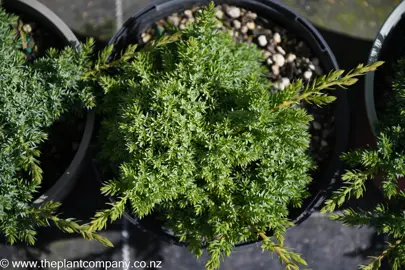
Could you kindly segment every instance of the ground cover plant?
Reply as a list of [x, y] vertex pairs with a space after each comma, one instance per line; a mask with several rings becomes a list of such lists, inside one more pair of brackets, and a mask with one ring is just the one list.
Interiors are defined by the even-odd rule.
[[[141, 219], [151, 215], [156, 215], [163, 219], [165, 226], [173, 231], [189, 248], [197, 256], [201, 256], [205, 245], [209, 254], [207, 269], [218, 269], [222, 256], [230, 254], [235, 244], [246, 241], [261, 239], [263, 249], [276, 253], [288, 269], [298, 269], [300, 264], [306, 264], [300, 255], [284, 246], [284, 234], [287, 228], [293, 225], [288, 216], [290, 206], [299, 207], [308, 194], [307, 186], [311, 181], [310, 172], [315, 166], [308, 152], [310, 140], [309, 127], [312, 117], [301, 104], [309, 103], [321, 106], [334, 101], [335, 97], [322, 90], [353, 85], [359, 76], [378, 67], [380, 62], [367, 66], [360, 65], [343, 76], [344, 71], [335, 71], [316, 79], [310, 84], [298, 80], [281, 91], [269, 91], [271, 84], [265, 75], [262, 53], [253, 45], [235, 42], [229, 34], [217, 31], [214, 3], [199, 14], [195, 22], [180, 31], [174, 27], [169, 36], [164, 36], [150, 43], [135, 53], [136, 45], [129, 46], [125, 57], [110, 61], [118, 68], [109, 72], [103, 72], [109, 65], [102, 65], [92, 74], [105, 91], [105, 96], [99, 105], [104, 119], [100, 135], [102, 164], [116, 175], [102, 187], [102, 194], [113, 197], [114, 201], [107, 209], [97, 212], [93, 220], [88, 224], [89, 232], [101, 231], [109, 223], [121, 217], [126, 209]], [[103, 62], [114, 49], [111, 45], [101, 56], [99, 61]]]
[[405, 263], [405, 194], [404, 190], [398, 187], [398, 180], [405, 176], [405, 147], [404, 143], [405, 113], [405, 59], [400, 59], [396, 65], [395, 76], [389, 98], [384, 106], [384, 110], [380, 111], [380, 121], [378, 125], [380, 132], [377, 138], [376, 146], [358, 150], [345, 154], [343, 158], [352, 168], [343, 175], [345, 186], [338, 190], [327, 203], [323, 210], [325, 212], [330, 212], [341, 206], [351, 197], [361, 198], [366, 190], [365, 181], [379, 179], [383, 180], [381, 186], [386, 202], [378, 205], [372, 211], [360, 211], [352, 209], [346, 209], [340, 214], [331, 215], [333, 219], [341, 221], [348, 225], [355, 226], [374, 226], [379, 233], [388, 235], [393, 239], [386, 250], [377, 256], [373, 257], [371, 264], [359, 266], [361, 269], [368, 270], [380, 269], [383, 259], [388, 259], [394, 270], [400, 269]]
[[62, 219], [56, 214], [60, 203], [56, 202], [50, 202], [36, 207], [32, 203], [39, 196], [38, 191], [41, 184], [43, 172], [39, 163], [40, 152], [39, 147], [47, 138], [46, 130], [65, 112], [79, 103], [83, 107], [93, 107], [92, 95], [88, 87], [84, 87], [84, 77], [87, 71], [93, 67], [89, 58], [92, 53], [92, 41], [87, 42], [80, 53], [72, 48], [67, 48], [60, 52], [51, 49], [47, 55], [33, 60], [27, 52], [25, 36], [21, 35], [19, 18], [9, 14], [0, 7], [0, 140], [0, 235], [4, 236], [7, 241], [12, 244], [18, 241], [24, 241], [30, 244], [34, 244], [36, 237], [36, 227], [49, 226], [52, 222], [62, 230], [71, 233], [79, 233], [89, 239], [96, 239], [107, 245], [112, 245], [109, 241], [93, 233], [89, 233], [86, 227], [78, 224], [72, 219]]

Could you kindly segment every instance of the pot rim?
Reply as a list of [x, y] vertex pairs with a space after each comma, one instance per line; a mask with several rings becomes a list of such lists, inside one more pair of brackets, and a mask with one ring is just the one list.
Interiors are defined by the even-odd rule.
[[[381, 52], [387, 37], [391, 34], [396, 25], [401, 21], [402, 17], [405, 12], [405, 1], [402, 1], [392, 12], [379, 30], [371, 49], [368, 60], [368, 64], [371, 64], [379, 60]], [[374, 136], [378, 136], [379, 132], [377, 124], [378, 124], [378, 119], [375, 105], [374, 94], [374, 85], [375, 73], [379, 70], [368, 72], [365, 76], [365, 99], [366, 109], [368, 120], [372, 130]]]

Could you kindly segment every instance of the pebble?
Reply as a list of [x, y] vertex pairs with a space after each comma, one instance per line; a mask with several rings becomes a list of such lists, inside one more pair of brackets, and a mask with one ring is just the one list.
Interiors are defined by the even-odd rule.
[[271, 52], [267, 51], [264, 51], [263, 56], [264, 58], [268, 58], [272, 55]]
[[266, 37], [264, 35], [260, 35], [258, 38], [258, 42], [261, 47], [265, 47], [266, 46], [268, 42]]
[[283, 55], [279, 54], [275, 54], [274, 56], [273, 54], [273, 59], [277, 66], [278, 65], [280, 67], [284, 66], [285, 62], [285, 59]]
[[282, 78], [282, 79], [278, 81], [274, 84], [274, 88], [278, 89], [279, 90], [284, 90], [289, 84], [290, 86], [290, 80], [287, 78]]
[[182, 24], [179, 26], [180, 30], [184, 30], [186, 28], [185, 24]]
[[25, 24], [24, 26], [23, 24], [22, 30], [26, 33], [30, 33], [32, 30], [32, 28], [30, 24]]
[[312, 71], [306, 71], [306, 73], [305, 71], [303, 75], [306, 80], [310, 80], [312, 76]]
[[266, 61], [269, 66], [273, 64], [273, 62], [271, 58], [267, 58], [267, 61]]
[[291, 63], [295, 61], [297, 57], [296, 56], [295, 54], [288, 54], [287, 57], [287, 62]]
[[246, 17], [253, 20], [257, 19], [257, 14], [250, 11], [249, 11], [246, 13]]
[[241, 32], [244, 34], [246, 34], [248, 31], [249, 30], [247, 26], [246, 25], [241, 28]]
[[144, 34], [146, 33], [142, 34], [142, 40], [145, 44], [146, 43], [151, 40], [152, 36], [149, 34]]
[[321, 146], [324, 147], [328, 146], [328, 145], [327, 141], [323, 140], [321, 142]]
[[193, 18], [193, 14], [191, 10], [185, 10], [184, 13], [184, 15], [188, 17], [189, 18]]
[[218, 9], [217, 9], [216, 13], [216, 17], [219, 19], [223, 19], [224, 14], [222, 10]]
[[279, 70], [279, 66], [275, 64], [276, 65], [272, 65], [272, 73], [276, 76], [278, 76], [280, 72]]
[[253, 30], [257, 27], [256, 26], [254, 22], [249, 22], [245, 25], [247, 26], [249, 30]]
[[168, 22], [176, 26], [178, 26], [180, 23], [180, 18], [177, 16], [169, 16], [168, 18]]
[[320, 123], [316, 121], [313, 121], [312, 124], [315, 130], [321, 130], [322, 127]]
[[233, 27], [234, 25], [235, 29], [240, 29], [241, 27], [241, 22], [237, 20], [234, 20], [233, 23]]
[[230, 17], [235, 19], [240, 17], [241, 13], [240, 9], [236, 7], [232, 6], [231, 7], [227, 7], [226, 12]]
[[279, 33], [275, 33], [273, 37], [273, 39], [276, 44], [281, 43], [281, 37]]
[[278, 48], [276, 48], [278, 52], [282, 54], [283, 55], [287, 54], [286, 53], [284, 49], [282, 47], [278, 46], [276, 47]]
[[286, 87], [290, 85], [290, 79], [286, 77], [285, 77], [281, 79], [282, 84]]
[[310, 69], [314, 71], [315, 71], [316, 68], [315, 67], [313, 64], [311, 64], [309, 65], [309, 69]]
[[285, 88], [282, 83], [281, 81], [276, 81], [278, 82], [275, 82], [273, 86], [274, 86], [275, 89], [280, 90], [284, 90]]

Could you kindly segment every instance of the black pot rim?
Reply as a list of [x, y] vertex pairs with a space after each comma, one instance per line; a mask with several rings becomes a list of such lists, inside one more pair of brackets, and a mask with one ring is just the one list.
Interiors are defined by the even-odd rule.
[[[81, 141], [78, 149], [70, 164], [61, 177], [57, 179], [54, 185], [37, 198], [33, 203], [33, 205], [37, 206], [50, 201], [62, 201], [73, 188], [79, 174], [80, 168], [83, 162], [87, 152], [93, 132], [95, 121], [95, 112], [90, 110], [87, 114], [85, 127]], [[69, 45], [78, 49], [79, 41], [70, 29], [58, 16], [45, 6], [36, 0], [3, 0], [2, 4], [7, 10], [7, 7], [29, 15], [48, 27], [51, 31], [57, 35], [59, 39], [63, 41], [67, 47]]]
[[[273, 0], [214, 0], [215, 4], [228, 4], [238, 6], [262, 14], [266, 13], [271, 15], [271, 21], [275, 21], [288, 30], [295, 31], [309, 46], [327, 71], [339, 69], [338, 64], [332, 51], [324, 39], [315, 27], [308, 21], [280, 2]], [[339, 156], [347, 149], [350, 122], [349, 113], [349, 108], [346, 91], [343, 89], [336, 89], [335, 93], [337, 97], [335, 115], [336, 136], [335, 147], [330, 161], [321, 180], [324, 182], [316, 194], [313, 194], [311, 201], [303, 210], [301, 214], [294, 220], [294, 224], [298, 225], [305, 221], [315, 210], [319, 208], [329, 195], [333, 186], [337, 180], [342, 166]], [[142, 9], [126, 21], [123, 26], [113, 37], [109, 42], [109, 45], [125, 46], [129, 44], [133, 44], [140, 40], [141, 33], [146, 29], [143, 20], [148, 20], [161, 12], [165, 12], [169, 15], [177, 11], [173, 11], [173, 5], [184, 10], [196, 5], [208, 5], [212, 0], [157, 0]], [[171, 243], [182, 246], [186, 246], [186, 243], [180, 242], [178, 238], [161, 230], [157, 231], [143, 226], [137, 218], [125, 212], [124, 217], [141, 230], [146, 231], [162, 238]], [[260, 241], [253, 241], [249, 242], [241, 243], [235, 246], [242, 246], [258, 242]]]
[[[382, 49], [386, 43], [386, 39], [392, 32], [403, 17], [405, 13], [405, 1], [402, 1], [392, 12], [386, 20], [380, 29], [376, 37], [371, 49], [368, 60], [368, 64], [371, 64], [379, 60], [381, 53]], [[372, 130], [374, 136], [377, 136], [379, 134], [378, 125], [378, 120], [374, 97], [374, 86], [375, 74], [378, 70], [376, 71], [368, 72], [365, 76], [365, 98], [366, 108], [368, 120]]]

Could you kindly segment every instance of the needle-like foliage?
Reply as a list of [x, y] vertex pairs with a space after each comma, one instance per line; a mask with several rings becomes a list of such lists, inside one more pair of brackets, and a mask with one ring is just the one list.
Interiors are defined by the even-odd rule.
[[35, 243], [37, 227], [48, 226], [51, 222], [68, 233], [80, 233], [88, 239], [96, 239], [107, 245], [112, 245], [109, 241], [93, 233], [88, 232], [87, 227], [78, 225], [73, 219], [63, 220], [56, 215], [59, 203], [51, 202], [35, 208], [32, 203], [39, 196], [38, 191], [42, 178], [42, 170], [38, 160], [40, 153], [40, 146], [47, 139], [46, 128], [50, 127], [59, 117], [76, 103], [80, 102], [87, 107], [93, 107], [92, 95], [89, 87], [85, 87], [84, 75], [93, 67], [89, 58], [92, 53], [93, 42], [89, 41], [79, 54], [75, 49], [67, 48], [61, 52], [51, 49], [47, 56], [38, 59], [32, 63], [27, 61], [25, 54], [20, 49], [22, 42], [13, 26], [17, 23], [17, 18], [0, 9], [0, 158], [0, 233], [12, 244], [18, 241], [24, 241], [30, 244]]
[[351, 197], [361, 198], [366, 190], [365, 181], [372, 179], [378, 179], [382, 180], [381, 186], [386, 202], [377, 206], [371, 211], [364, 212], [347, 209], [340, 215], [335, 214], [330, 217], [352, 226], [361, 225], [367, 225], [375, 227], [379, 233], [384, 233], [395, 239], [383, 253], [373, 258], [370, 264], [359, 266], [365, 270], [374, 270], [380, 268], [382, 260], [386, 258], [390, 261], [394, 270], [398, 270], [401, 266], [405, 266], [405, 192], [399, 189], [398, 180], [405, 176], [405, 97], [405, 60], [401, 59], [398, 63], [391, 93], [391, 98], [387, 100], [386, 109], [380, 113], [381, 120], [378, 125], [380, 132], [377, 138], [377, 143], [375, 147], [362, 149], [347, 153], [343, 157], [352, 168], [343, 175], [345, 185], [334, 193], [332, 197], [326, 204], [323, 211], [328, 213], [333, 211]]
[[361, 66], [342, 78], [343, 71], [336, 71], [317, 79], [309, 86], [300, 81], [294, 83], [282, 92], [270, 93], [270, 82], [266, 79], [260, 51], [253, 45], [237, 43], [227, 34], [216, 31], [215, 8], [212, 4], [198, 16], [196, 23], [190, 25], [184, 30], [158, 40], [136, 53], [131, 61], [123, 61], [113, 75], [101, 72], [94, 73], [105, 91], [106, 95], [101, 107], [104, 119], [100, 138], [102, 143], [102, 159], [116, 174], [116, 178], [108, 181], [102, 189], [103, 194], [117, 198], [108, 209], [97, 212], [89, 226], [90, 232], [105, 228], [108, 222], [118, 219], [128, 207], [140, 219], [155, 212], [164, 218], [166, 228], [171, 228], [181, 240], [187, 242], [190, 249], [197, 257], [203, 253], [202, 246], [206, 245], [210, 257], [206, 265], [207, 269], [217, 269], [224, 255], [229, 255], [236, 244], [245, 241], [263, 239], [263, 249], [277, 254], [287, 269], [298, 269], [298, 264], [306, 264], [300, 255], [284, 247], [284, 232], [292, 224], [288, 217], [290, 205], [299, 206], [308, 194], [307, 185], [311, 182], [310, 171], [314, 165], [308, 153], [310, 138], [308, 127], [312, 118], [302, 106], [292, 106], [304, 101], [320, 105], [332, 102], [335, 98], [320, 91], [337, 86], [347, 86], [356, 82], [356, 77], [379, 66]]

